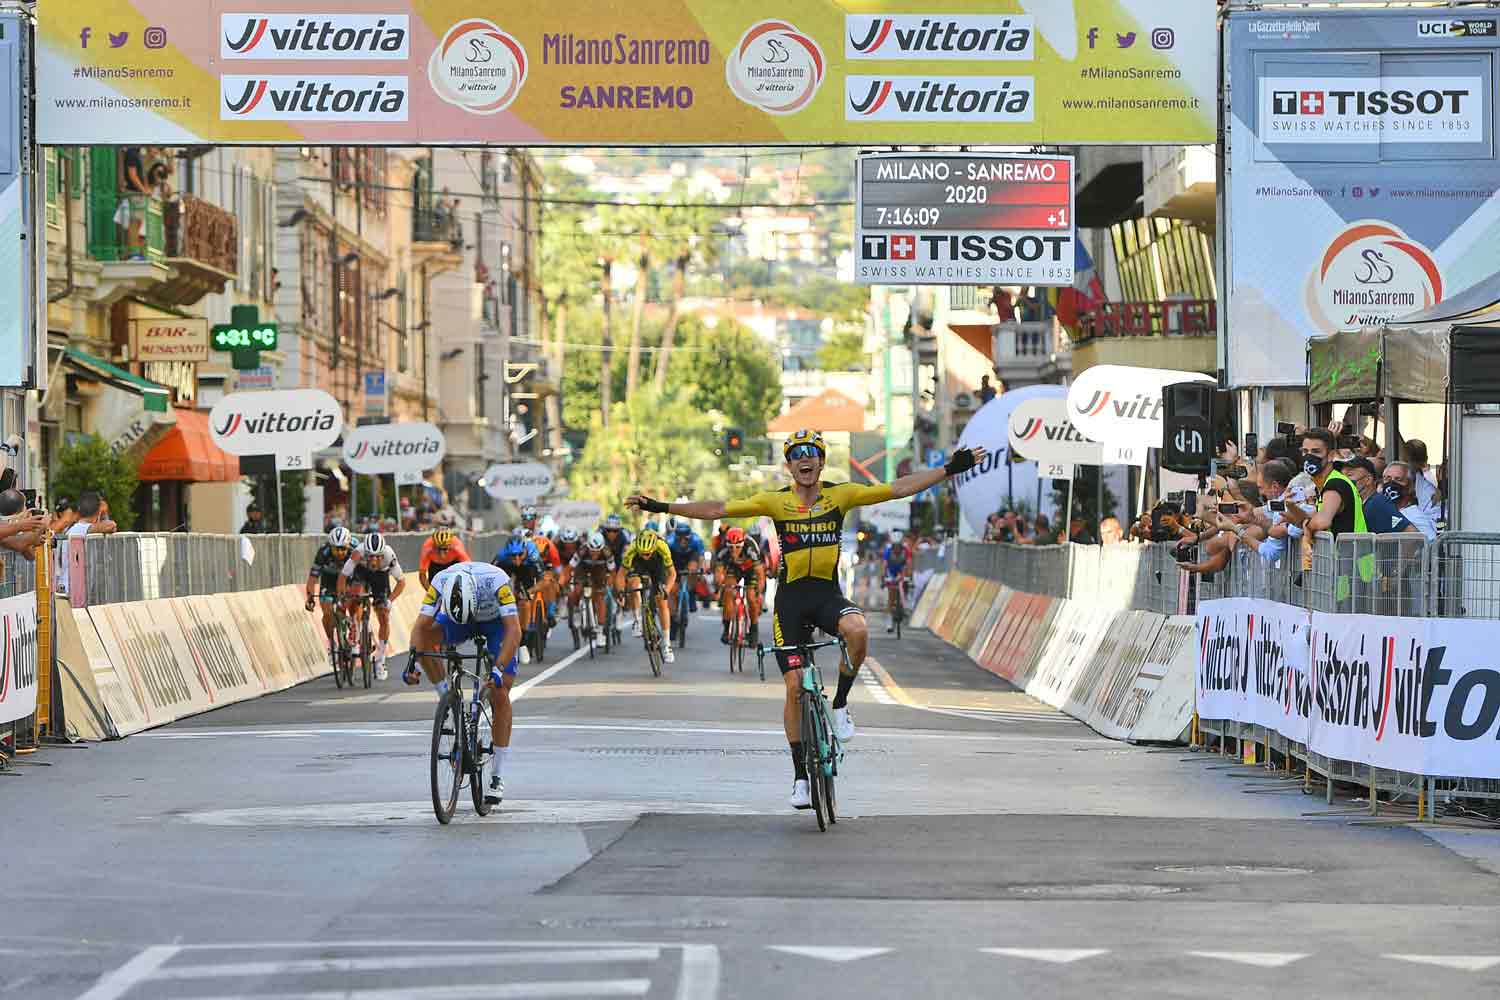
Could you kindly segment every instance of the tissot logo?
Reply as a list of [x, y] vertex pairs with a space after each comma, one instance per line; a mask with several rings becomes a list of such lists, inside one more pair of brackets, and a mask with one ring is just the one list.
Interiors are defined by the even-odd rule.
[[846, 17], [846, 59], [998, 60], [1009, 59], [1021, 60], [1034, 58], [1034, 22], [1030, 16], [850, 15]]
[[225, 14], [221, 16], [220, 57], [226, 59], [298, 60], [406, 60], [409, 55], [409, 19], [407, 15], [330, 14], [306, 13], [302, 14]]
[[920, 233], [899, 233], [886, 235], [864, 235], [861, 244], [861, 260], [879, 260], [937, 262], [1038, 262], [1059, 263], [1063, 258], [1063, 250], [1070, 245], [1070, 237], [1032, 234], [966, 235]]
[[408, 85], [405, 76], [246, 76], [226, 75], [221, 78], [220, 120], [340, 121], [406, 122]]
[[1034, 119], [1034, 77], [966, 76], [952, 77], [851, 75], [846, 78], [845, 120], [908, 121], [972, 121], [1029, 122]]

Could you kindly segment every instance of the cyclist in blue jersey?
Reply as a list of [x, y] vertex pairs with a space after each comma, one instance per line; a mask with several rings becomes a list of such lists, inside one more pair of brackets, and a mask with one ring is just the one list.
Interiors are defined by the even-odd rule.
[[889, 542], [882, 551], [882, 559], [885, 565], [884, 584], [888, 601], [888, 613], [893, 617], [887, 627], [887, 632], [894, 632], [894, 619], [895, 603], [900, 592], [898, 585], [904, 582], [908, 587], [912, 577], [914, 554], [909, 543], [905, 541], [903, 534], [899, 529], [893, 529], [889, 536]]
[[[519, 526], [493, 559], [493, 565], [500, 567], [529, 593], [534, 593], [545, 571], [541, 554], [531, 539], [530, 530]], [[532, 611], [529, 602], [520, 602], [519, 607], [519, 621], [522, 634], [526, 633], [531, 624], [530, 619]], [[521, 663], [530, 663], [530, 653], [523, 643], [520, 652]], [[537, 627], [544, 627], [541, 622]]]
[[703, 541], [692, 529], [691, 525], [685, 520], [677, 520], [668, 543], [679, 582], [679, 586], [687, 586], [689, 595], [689, 612], [697, 612], [697, 596], [692, 582], [688, 581], [684, 574], [700, 570], [705, 553], [705, 547]]

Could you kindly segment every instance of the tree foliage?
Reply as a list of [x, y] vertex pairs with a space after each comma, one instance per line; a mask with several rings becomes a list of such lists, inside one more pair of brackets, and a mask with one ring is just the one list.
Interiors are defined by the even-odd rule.
[[863, 371], [868, 369], [868, 359], [864, 351], [864, 336], [860, 331], [851, 329], [836, 331], [822, 343], [816, 358], [818, 367], [826, 371]]
[[741, 427], [748, 438], [764, 435], [766, 425], [779, 411], [782, 392], [780, 363], [772, 349], [749, 330], [737, 324], [723, 323], [711, 329], [694, 318], [683, 321], [679, 334], [683, 349], [674, 354], [668, 377], [668, 391], [679, 390], [690, 395], [691, 403], [702, 411], [715, 410], [723, 413], [729, 425]]
[[85, 434], [59, 450], [57, 466], [50, 475], [50, 487], [54, 496], [68, 496], [76, 502], [85, 491], [97, 491], [108, 502], [111, 516], [121, 530], [129, 530], [137, 518], [131, 502], [138, 483], [137, 466], [123, 454], [114, 452], [102, 438], [95, 434]]
[[605, 427], [595, 418], [585, 450], [569, 471], [572, 497], [598, 502], [605, 511], [623, 511], [623, 498], [638, 490], [654, 496], [709, 498], [726, 496], [731, 487], [729, 473], [715, 452], [717, 437], [713, 417], [688, 400], [671, 393], [660, 395], [647, 386], [623, 403], [616, 404], [610, 425]]

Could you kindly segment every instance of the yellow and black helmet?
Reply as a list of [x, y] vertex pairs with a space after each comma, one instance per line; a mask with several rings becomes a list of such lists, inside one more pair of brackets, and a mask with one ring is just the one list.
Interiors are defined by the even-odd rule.
[[435, 548], [444, 549], [451, 547], [455, 540], [455, 534], [451, 529], [443, 528], [439, 528], [432, 533], [431, 539]]
[[803, 429], [795, 432], [786, 439], [783, 449], [784, 458], [789, 459], [793, 458], [793, 450], [799, 446], [810, 446], [817, 449], [820, 454], [826, 455], [827, 451], [823, 436], [817, 431]]

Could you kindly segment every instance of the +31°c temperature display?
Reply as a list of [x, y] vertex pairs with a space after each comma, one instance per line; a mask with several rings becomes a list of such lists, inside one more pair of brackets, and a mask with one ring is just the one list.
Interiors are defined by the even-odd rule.
[[244, 349], [275, 350], [278, 340], [278, 331], [275, 325], [263, 325], [250, 327], [226, 326], [215, 327], [212, 332], [213, 347], [221, 350]]

